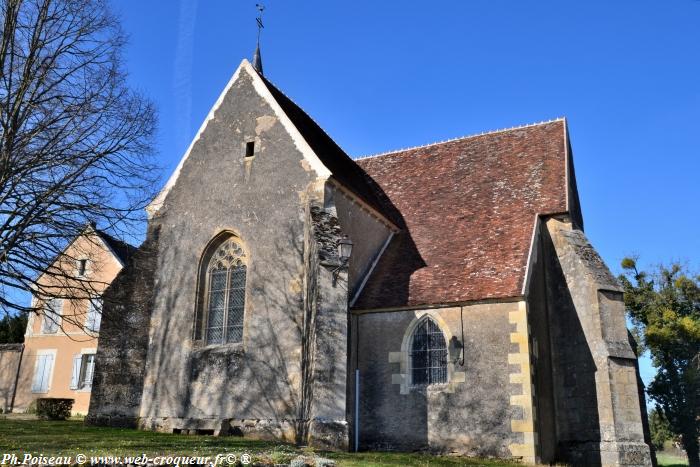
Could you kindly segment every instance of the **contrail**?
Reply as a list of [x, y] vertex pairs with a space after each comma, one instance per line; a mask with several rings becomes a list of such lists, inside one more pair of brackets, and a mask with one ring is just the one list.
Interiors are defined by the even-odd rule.
[[196, 21], [196, 8], [197, 2], [188, 0], [180, 0], [177, 43], [174, 70], [173, 91], [175, 99], [176, 124], [176, 143], [183, 152], [192, 138], [191, 123], [192, 102], [191, 83], [191, 77], [193, 62], [194, 32]]

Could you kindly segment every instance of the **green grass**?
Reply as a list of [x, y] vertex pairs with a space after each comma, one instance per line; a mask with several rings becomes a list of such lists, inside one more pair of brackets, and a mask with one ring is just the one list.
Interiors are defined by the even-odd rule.
[[[138, 456], [145, 453], [148, 457], [159, 456], [192, 455], [214, 457], [218, 454], [250, 454], [255, 462], [265, 462], [271, 465], [287, 463], [300, 454], [314, 454], [309, 450], [302, 450], [292, 445], [274, 442], [252, 440], [247, 438], [181, 435], [113, 428], [84, 426], [82, 420], [56, 421], [24, 420], [0, 418], [0, 453], [17, 454], [21, 458], [26, 454], [50, 456], [72, 456], [74, 463], [76, 454], [108, 456]], [[465, 465], [469, 466], [510, 467], [514, 465], [508, 462], [459, 457], [433, 456], [428, 454], [369, 452], [355, 453], [315, 452], [317, 456], [334, 459], [342, 467], [367, 466], [451, 466]]]
[[679, 467], [688, 466], [688, 462], [686, 458], [681, 457], [677, 456], [661, 451], [657, 451], [656, 454], [659, 467]]
[[428, 454], [406, 453], [363, 452], [359, 453], [322, 453], [322, 457], [327, 457], [336, 460], [339, 466], [345, 467], [388, 466], [476, 466], [501, 467], [512, 467], [523, 464], [517, 464], [501, 461], [459, 457], [433, 456]]

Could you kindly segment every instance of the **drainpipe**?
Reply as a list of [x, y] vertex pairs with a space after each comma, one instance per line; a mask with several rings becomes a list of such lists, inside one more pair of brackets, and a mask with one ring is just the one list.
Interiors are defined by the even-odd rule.
[[356, 368], [355, 375], [355, 412], [354, 449], [355, 453], [359, 451], [359, 392], [360, 372], [359, 368]]
[[360, 328], [360, 315], [354, 315], [355, 327], [354, 339], [355, 343], [355, 388], [354, 413], [354, 451], [359, 452], [359, 436], [360, 426], [359, 422], [360, 416], [360, 377], [359, 362], [360, 342], [359, 338]]

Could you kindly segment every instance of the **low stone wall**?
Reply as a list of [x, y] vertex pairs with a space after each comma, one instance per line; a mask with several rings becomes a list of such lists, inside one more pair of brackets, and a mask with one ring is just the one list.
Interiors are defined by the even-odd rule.
[[21, 363], [24, 345], [20, 343], [16, 344], [0, 344], [0, 407], [3, 413], [11, 411], [13, 407], [18, 371]]
[[96, 425], [123, 427], [137, 427], [138, 421], [148, 348], [148, 337], [153, 285], [153, 274], [156, 258], [155, 250], [159, 232], [152, 228], [145, 242], [136, 252], [129, 263], [114, 280], [103, 296], [104, 302], [100, 338], [97, 351], [90, 406], [86, 423]]

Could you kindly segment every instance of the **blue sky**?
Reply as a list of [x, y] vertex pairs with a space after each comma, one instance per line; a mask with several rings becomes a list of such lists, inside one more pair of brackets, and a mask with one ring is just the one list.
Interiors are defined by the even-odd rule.
[[[616, 274], [622, 256], [640, 254], [642, 267], [679, 258], [698, 270], [700, 253], [700, 141], [700, 0], [633, 0], [566, 2], [549, 0], [373, 1], [267, 0], [262, 41], [265, 75], [299, 104], [353, 157], [564, 116], [568, 119], [587, 235]], [[125, 57], [132, 84], [151, 97], [159, 108], [158, 158], [166, 178], [172, 172], [209, 110], [240, 61], [251, 56], [256, 43], [255, 0], [169, 1], [113, 0], [130, 40]], [[647, 381], [652, 370], [646, 362], [644, 371]]]

